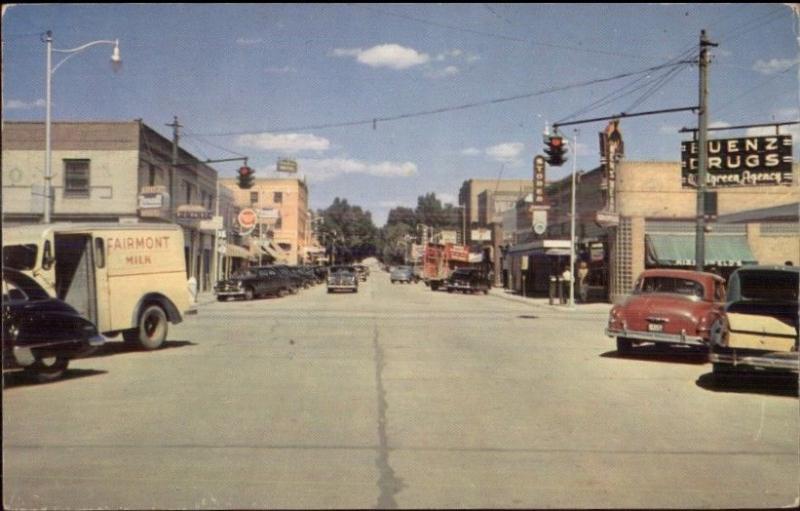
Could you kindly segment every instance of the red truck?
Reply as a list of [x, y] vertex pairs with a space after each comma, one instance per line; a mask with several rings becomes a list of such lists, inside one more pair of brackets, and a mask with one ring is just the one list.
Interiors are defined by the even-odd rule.
[[423, 279], [426, 285], [435, 291], [444, 284], [446, 280], [455, 269], [460, 267], [469, 266], [469, 248], [463, 245], [428, 243], [425, 248], [423, 258]]

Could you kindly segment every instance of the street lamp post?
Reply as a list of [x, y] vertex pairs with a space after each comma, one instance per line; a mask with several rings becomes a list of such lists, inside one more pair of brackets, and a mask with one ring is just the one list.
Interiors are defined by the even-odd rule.
[[577, 136], [578, 130], [575, 130], [573, 141], [573, 161], [572, 178], [571, 195], [570, 250], [570, 266], [569, 299], [569, 307], [574, 309], [575, 273], [575, 262], [576, 256], [575, 252], [576, 208], [576, 180], [577, 158]]
[[[116, 71], [121, 64], [118, 40], [102, 40], [94, 41], [72, 49], [56, 49], [52, 47], [52, 31], [47, 31], [43, 42], [47, 44], [46, 59], [46, 92], [45, 153], [44, 197], [45, 199], [43, 220], [45, 224], [51, 222], [52, 157], [51, 152], [51, 87], [52, 76], [59, 67], [74, 55], [90, 47], [101, 44], [109, 44], [114, 46], [111, 58], [112, 67]], [[54, 66], [52, 64], [52, 52], [69, 54]]]

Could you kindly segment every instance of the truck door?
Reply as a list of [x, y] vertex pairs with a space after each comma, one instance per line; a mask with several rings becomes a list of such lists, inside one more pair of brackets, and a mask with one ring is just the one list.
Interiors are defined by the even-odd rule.
[[108, 278], [107, 261], [106, 242], [105, 238], [99, 235], [94, 235], [92, 244], [93, 250], [94, 272], [95, 272], [94, 283], [95, 281], [97, 319], [94, 321], [100, 332], [106, 332], [111, 330], [111, 314], [112, 304], [110, 297]]
[[82, 315], [97, 325], [97, 303], [95, 271], [95, 267], [92, 246], [92, 236], [88, 234], [56, 234], [54, 251], [55, 263], [55, 276], [56, 296], [71, 305]]

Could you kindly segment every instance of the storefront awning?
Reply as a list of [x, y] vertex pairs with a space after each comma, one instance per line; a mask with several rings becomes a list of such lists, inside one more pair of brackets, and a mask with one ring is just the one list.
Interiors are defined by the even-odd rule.
[[283, 263], [288, 263], [288, 255], [286, 254], [278, 248], [271, 242], [261, 244], [262, 251], [267, 254], [274, 258], [276, 262]]
[[537, 240], [535, 241], [511, 246], [507, 252], [507, 256], [525, 256], [538, 254], [554, 256], [569, 255], [570, 246], [568, 240]]
[[225, 244], [225, 251], [224, 255], [229, 257], [245, 259], [251, 258], [249, 250], [245, 248], [236, 245], [230, 244]]
[[[648, 265], [665, 266], [694, 267], [695, 263], [695, 235], [665, 234], [647, 234], [646, 238], [647, 260]], [[705, 236], [705, 266], [732, 267], [758, 263], [750, 248], [745, 235], [716, 235], [710, 234]]]

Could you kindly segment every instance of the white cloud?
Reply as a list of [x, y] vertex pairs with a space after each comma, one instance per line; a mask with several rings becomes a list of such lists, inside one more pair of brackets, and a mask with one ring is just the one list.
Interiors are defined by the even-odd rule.
[[418, 170], [416, 164], [409, 162], [393, 162], [389, 161], [377, 162], [370, 162], [345, 158], [330, 158], [328, 159], [302, 159], [297, 162], [300, 168], [309, 181], [316, 182], [327, 181], [342, 175], [355, 174], [361, 174], [379, 177], [409, 177], [417, 174]]
[[440, 200], [443, 205], [446, 204], [456, 204], [457, 201], [455, 195], [448, 193], [437, 192], [436, 197]]
[[435, 79], [448, 77], [453, 76], [459, 73], [459, 69], [455, 66], [450, 65], [442, 69], [437, 69], [426, 72], [425, 75], [426, 77]]
[[676, 135], [680, 129], [679, 127], [672, 125], [661, 125], [659, 128], [659, 132], [660, 134], [669, 135]]
[[4, 108], [10, 110], [22, 110], [38, 108], [43, 108], [47, 105], [44, 99], [38, 99], [32, 102], [27, 102], [13, 99], [6, 102]]
[[236, 44], [243, 46], [252, 46], [259, 45], [265, 41], [261, 38], [250, 38], [240, 37], [236, 39]]
[[466, 56], [466, 60], [468, 63], [472, 63], [477, 61], [480, 60], [480, 56], [479, 56], [475, 54], [469, 54]]
[[337, 57], [356, 57], [357, 62], [373, 67], [387, 67], [393, 69], [400, 70], [427, 63], [430, 59], [429, 54], [421, 53], [413, 49], [395, 44], [381, 44], [365, 50], [360, 49], [333, 49], [333, 55]]
[[282, 67], [269, 67], [265, 68], [265, 72], [272, 74], [285, 74], [298, 72], [296, 68], [288, 66], [284, 66]]
[[241, 135], [236, 140], [236, 144], [239, 146], [268, 151], [291, 153], [295, 153], [305, 151], [315, 151], [320, 152], [330, 149], [330, 140], [310, 134], [298, 134], [294, 133], [278, 134], [263, 133], [252, 135]]
[[486, 155], [496, 161], [504, 163], [519, 163], [519, 159], [521, 154], [524, 149], [524, 143], [512, 142], [510, 143], [503, 143], [490, 147], [485, 150]]
[[[756, 128], [748, 128], [746, 132], [745, 136], [749, 137], [764, 136], [770, 136], [775, 134], [775, 127], [758, 127]], [[793, 144], [797, 146], [800, 141], [800, 125], [780, 126], [780, 133], [785, 134], [792, 135]]]
[[462, 155], [471, 156], [476, 156], [482, 153], [479, 149], [472, 147], [468, 147], [470, 148], [463, 149], [461, 152]]
[[767, 61], [759, 59], [754, 65], [752, 69], [762, 74], [769, 75], [784, 71], [800, 62], [800, 59], [780, 59], [774, 58]]
[[721, 121], [714, 121], [716, 122], [709, 123], [708, 127], [711, 128], [727, 128], [731, 126], [731, 124], [727, 122]]
[[457, 58], [463, 54], [462, 50], [458, 49], [454, 49], [452, 50], [440, 53], [436, 56], [435, 60], [440, 62], [445, 60], [448, 58]]
[[399, 207], [410, 207], [409, 205], [398, 200], [386, 200], [384, 201], [380, 201], [378, 204], [380, 207], [392, 209]]

